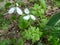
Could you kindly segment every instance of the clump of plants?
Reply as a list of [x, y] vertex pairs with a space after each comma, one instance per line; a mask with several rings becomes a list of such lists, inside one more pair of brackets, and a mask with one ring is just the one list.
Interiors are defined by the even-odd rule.
[[32, 27], [32, 26], [28, 28], [28, 30], [23, 31], [22, 34], [23, 38], [27, 39], [28, 40], [32, 40], [33, 43], [41, 39], [39, 38], [42, 36], [43, 32], [40, 32], [42, 31], [38, 29], [40, 28]]

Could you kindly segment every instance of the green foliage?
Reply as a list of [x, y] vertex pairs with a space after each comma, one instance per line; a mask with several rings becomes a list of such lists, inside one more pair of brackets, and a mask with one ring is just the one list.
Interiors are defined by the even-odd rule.
[[19, 38], [18, 41], [17, 45], [18, 44], [19, 45], [23, 45], [24, 43], [23, 39], [21, 38]]
[[60, 17], [60, 13], [57, 13], [53, 15], [50, 19], [47, 24], [49, 26], [56, 26], [54, 25], [58, 22], [56, 21], [59, 21]]
[[53, 15], [48, 22], [46, 27], [47, 29], [51, 29], [52, 31], [51, 30], [50, 35], [52, 35], [52, 36], [60, 38], [60, 25], [59, 27], [60, 23], [59, 25], [60, 20], [59, 22], [60, 18], [60, 13], [57, 13]]
[[57, 38], [60, 38], [60, 27], [52, 27], [50, 31], [52, 32], [49, 32], [49, 35], [53, 36]]
[[[60, 13], [57, 13], [53, 15], [48, 22], [46, 27], [49, 31], [50, 28], [51, 32], [49, 32], [49, 34], [55, 37], [60, 38]], [[54, 40], [54, 39], [53, 38], [53, 40]]]
[[52, 0], [56, 3], [55, 7], [56, 6], [60, 7], [60, 0]]
[[[29, 2], [37, 2], [45, 11], [46, 9], [46, 5], [47, 7], [46, 2], [45, 0], [29, 0]], [[37, 6], [37, 8], [38, 8], [38, 7]]]
[[8, 28], [8, 24], [9, 26], [10, 22], [9, 20], [4, 20], [0, 19], [2, 20], [0, 26], [3, 30], [7, 30]]
[[4, 17], [3, 16], [0, 12], [0, 18]]
[[[2, 23], [3, 22], [3, 18], [0, 18], [0, 23]], [[0, 24], [0, 25], [1, 25], [2, 24]]]
[[0, 40], [0, 45], [10, 45], [10, 42], [12, 41], [8, 40]]
[[8, 29], [8, 25], [10, 24], [10, 20], [6, 20], [4, 19], [2, 14], [0, 14], [0, 27], [4, 30]]
[[2, 25], [2, 29], [5, 30], [7, 30], [8, 29], [7, 24], [3, 23]]
[[14, 14], [11, 18], [11, 20], [17, 20], [17, 16], [15, 15]]
[[46, 9], [46, 5], [47, 7], [45, 0], [39, 0], [40, 2], [40, 4], [45, 11]]
[[32, 42], [35, 42], [39, 40], [43, 33], [39, 30], [39, 28], [34, 27], [30, 26], [32, 27], [28, 28], [28, 30], [26, 30], [23, 32], [22, 33], [23, 38], [27, 39], [28, 40], [32, 40]]
[[9, 7], [11, 4], [10, 2], [6, 2], [5, 7]]
[[39, 21], [41, 21], [39, 25], [40, 25], [41, 28], [45, 28], [48, 21], [47, 18], [44, 18]]
[[59, 38], [56, 38], [52, 36], [51, 35], [48, 39], [48, 41], [49, 41], [51, 45], [60, 45], [60, 43], [59, 40], [60, 42]]
[[0, 0], [0, 2], [3, 2], [5, 0]]
[[28, 21], [23, 19], [23, 16], [21, 16], [18, 21], [18, 26], [20, 29], [24, 29], [28, 27], [29, 23]]
[[0, 41], [0, 45], [17, 45], [15, 44], [19, 45], [23, 45], [24, 43], [23, 39], [21, 38], [16, 41], [17, 40], [13, 38], [11, 39], [7, 40], [9, 39], [1, 40]]
[[43, 16], [45, 11], [39, 4], [34, 4], [34, 7], [33, 5], [31, 13], [34, 15], [39, 16]]
[[55, 26], [60, 27], [60, 20], [58, 20], [55, 25]]

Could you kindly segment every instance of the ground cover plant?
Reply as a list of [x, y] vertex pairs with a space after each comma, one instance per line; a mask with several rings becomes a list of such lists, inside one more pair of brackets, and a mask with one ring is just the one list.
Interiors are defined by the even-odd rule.
[[60, 1], [58, 0], [0, 0], [0, 45], [60, 45]]

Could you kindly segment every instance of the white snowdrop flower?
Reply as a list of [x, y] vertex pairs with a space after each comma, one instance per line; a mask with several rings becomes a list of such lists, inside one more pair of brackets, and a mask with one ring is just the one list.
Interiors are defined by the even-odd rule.
[[25, 14], [29, 14], [29, 9], [27, 8], [24, 9]]
[[31, 15], [26, 15], [28, 16], [24, 16], [23, 19], [26, 20], [33, 19], [31, 20], [36, 20], [35, 16]]
[[29, 9], [27, 8], [25, 9], [24, 10], [25, 14], [28, 14], [26, 15], [28, 16], [24, 16], [23, 19], [27, 20], [32, 19], [32, 20], [36, 20], [35, 16], [31, 15], [28, 15], [29, 13]]
[[25, 20], [29, 20], [30, 16], [28, 15], [26, 16], [24, 16], [23, 19]]
[[33, 20], [36, 20], [35, 16], [31, 15], [30, 14], [30, 18]]
[[15, 11], [15, 7], [13, 7], [9, 9], [8, 13], [11, 14]]
[[14, 7], [10, 8], [11, 9], [7, 12], [10, 14], [14, 13], [15, 10], [19, 15], [21, 15], [23, 14], [22, 10], [18, 7]]
[[22, 10], [18, 7], [16, 7], [16, 10], [19, 15], [22, 15], [23, 14]]

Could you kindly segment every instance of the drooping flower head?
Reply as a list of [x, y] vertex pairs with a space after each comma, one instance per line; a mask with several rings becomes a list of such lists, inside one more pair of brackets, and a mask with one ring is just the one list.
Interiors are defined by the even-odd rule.
[[9, 9], [8, 13], [10, 14], [14, 13], [15, 10], [19, 15], [21, 15], [23, 14], [22, 10], [17, 6], [19, 6], [17, 2], [16, 4], [16, 7], [13, 7]]
[[29, 14], [29, 9], [27, 8], [24, 9], [25, 14]]
[[24, 16], [23, 19], [26, 20], [33, 19], [31, 20], [36, 20], [35, 16], [31, 15], [26, 15], [28, 16]]
[[27, 14], [27, 16], [24, 16], [23, 19], [26, 20], [33, 19], [31, 20], [36, 20], [35, 16], [29, 14], [30, 12], [28, 8], [27, 8], [25, 9], [24, 10], [25, 14]]

